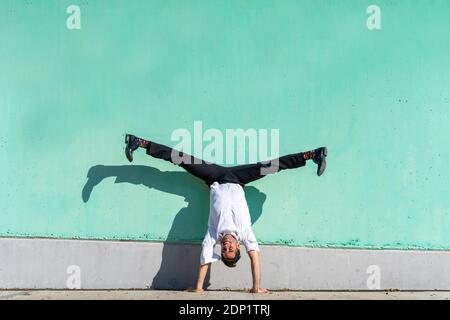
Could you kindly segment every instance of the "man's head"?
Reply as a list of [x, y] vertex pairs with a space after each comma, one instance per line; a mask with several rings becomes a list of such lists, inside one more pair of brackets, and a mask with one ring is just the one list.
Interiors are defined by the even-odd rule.
[[222, 260], [225, 265], [229, 267], [235, 267], [237, 262], [240, 258], [240, 247], [239, 243], [235, 237], [231, 234], [228, 234], [224, 235], [221, 241], [221, 254]]

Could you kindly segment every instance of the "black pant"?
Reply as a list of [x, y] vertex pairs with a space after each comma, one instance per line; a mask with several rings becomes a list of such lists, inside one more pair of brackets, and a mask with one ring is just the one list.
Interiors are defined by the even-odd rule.
[[303, 157], [303, 153], [297, 153], [284, 156], [270, 161], [260, 162], [254, 164], [242, 165], [230, 167], [225, 167], [210, 163], [166, 146], [151, 141], [146, 152], [150, 156], [168, 161], [180, 166], [193, 175], [203, 180], [209, 186], [216, 181], [219, 183], [236, 183], [242, 186], [253, 181], [260, 179], [268, 174], [275, 173], [281, 170], [296, 168], [304, 166], [306, 162]]

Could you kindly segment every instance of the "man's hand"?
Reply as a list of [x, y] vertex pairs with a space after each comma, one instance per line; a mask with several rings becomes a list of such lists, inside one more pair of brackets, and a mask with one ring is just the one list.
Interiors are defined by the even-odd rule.
[[249, 291], [252, 293], [268, 293], [269, 291], [267, 289], [263, 288], [253, 288]]
[[189, 288], [184, 291], [195, 293], [203, 293], [204, 291], [204, 289], [200, 288]]
[[201, 265], [200, 264], [199, 270], [197, 283], [195, 288], [189, 288], [185, 291], [189, 292], [198, 293], [202, 293], [204, 292], [203, 287], [204, 280], [208, 270], [210, 263], [207, 264]]

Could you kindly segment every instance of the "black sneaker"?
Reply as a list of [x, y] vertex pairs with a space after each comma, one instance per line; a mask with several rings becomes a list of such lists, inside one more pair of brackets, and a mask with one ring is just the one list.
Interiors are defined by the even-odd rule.
[[314, 163], [318, 164], [317, 175], [320, 176], [322, 175], [326, 168], [326, 163], [327, 149], [326, 147], [323, 147], [315, 149], [314, 156], [312, 159]]
[[125, 141], [126, 145], [125, 150], [125, 154], [130, 163], [131, 162], [133, 161], [133, 151], [139, 148], [139, 140], [136, 136], [128, 134], [126, 134], [125, 137]]

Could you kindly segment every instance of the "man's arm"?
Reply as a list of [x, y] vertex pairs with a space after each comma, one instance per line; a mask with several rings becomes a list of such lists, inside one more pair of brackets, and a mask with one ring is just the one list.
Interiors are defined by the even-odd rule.
[[190, 288], [186, 291], [192, 292], [201, 293], [204, 291], [203, 288], [204, 279], [205, 279], [210, 263], [206, 263], [208, 264], [200, 265], [198, 275], [197, 283], [195, 288]]
[[208, 225], [208, 230], [202, 243], [202, 250], [200, 256], [200, 265], [198, 275], [197, 283], [195, 288], [191, 288], [187, 290], [191, 292], [196, 292], [200, 293], [203, 292], [203, 285], [209, 266], [213, 262], [221, 259], [215, 254], [213, 250], [216, 243], [216, 240], [214, 236], [216, 234], [215, 229], [212, 222], [210, 217]]
[[196, 287], [196, 292], [203, 292], [203, 286], [204, 280], [206, 276], [210, 263], [206, 263], [208, 264], [200, 265], [199, 270], [197, 282]]
[[268, 291], [267, 289], [261, 288], [260, 287], [260, 265], [259, 254], [257, 250], [252, 250], [248, 252], [248, 254], [251, 260], [251, 268], [252, 272], [253, 286], [251, 290], [249, 290], [253, 293], [267, 293]]

